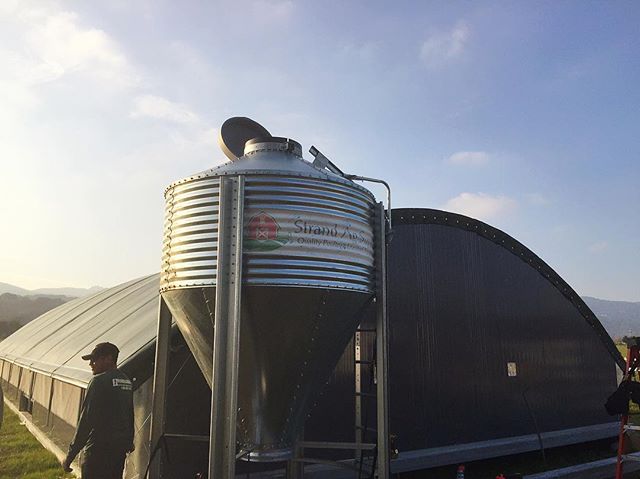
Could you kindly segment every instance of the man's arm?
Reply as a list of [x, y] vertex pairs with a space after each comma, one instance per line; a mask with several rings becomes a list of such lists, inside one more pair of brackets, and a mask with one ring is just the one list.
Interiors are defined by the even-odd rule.
[[89, 434], [94, 424], [95, 396], [95, 387], [93, 378], [88, 385], [80, 416], [74, 437], [69, 447], [65, 461], [63, 463], [64, 470], [70, 470], [70, 465], [88, 440]]

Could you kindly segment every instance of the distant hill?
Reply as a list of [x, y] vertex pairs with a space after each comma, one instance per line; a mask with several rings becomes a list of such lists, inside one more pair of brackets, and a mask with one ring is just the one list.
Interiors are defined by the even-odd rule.
[[29, 290], [10, 284], [0, 282], [0, 341], [30, 321], [50, 310], [78, 297], [82, 297], [96, 293], [105, 288], [96, 286], [89, 288], [44, 288]]
[[9, 293], [19, 295], [27, 295], [31, 293], [27, 290], [7, 283], [0, 282], [0, 294], [7, 293]]
[[30, 295], [51, 296], [81, 297], [93, 294], [104, 289], [104, 288], [98, 286], [94, 286], [90, 288], [41, 288], [33, 290], [29, 290], [6, 283], [0, 282], [0, 294], [7, 293], [24, 296]]
[[11, 293], [0, 294], [0, 339], [3, 339], [30, 321], [50, 310], [63, 304], [75, 298], [67, 296], [53, 296], [31, 295], [24, 296]]
[[611, 337], [615, 339], [625, 336], [640, 336], [640, 302], [609, 301], [590, 297], [582, 297], [585, 302], [598, 318]]
[[98, 286], [93, 286], [89, 288], [42, 288], [33, 290], [28, 294], [35, 295], [55, 295], [59, 296], [82, 297], [94, 294], [101, 291], [106, 288]]
[[[20, 327], [44, 313], [72, 299], [96, 293], [104, 289], [97, 286], [90, 288], [43, 288], [35, 290], [28, 290], [6, 283], [0, 282], [0, 340], [7, 336]], [[611, 301], [585, 296], [583, 300], [595, 314], [612, 338], [616, 339], [626, 336], [640, 336], [640, 302]]]

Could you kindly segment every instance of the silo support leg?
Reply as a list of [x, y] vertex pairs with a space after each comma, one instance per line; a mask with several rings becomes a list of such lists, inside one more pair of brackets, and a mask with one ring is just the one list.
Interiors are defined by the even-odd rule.
[[377, 462], [378, 478], [385, 479], [390, 478], [389, 431], [388, 416], [389, 412], [388, 397], [388, 324], [387, 301], [386, 240], [386, 220], [384, 206], [381, 202], [376, 205], [376, 237], [377, 241], [376, 262], [376, 305], [377, 309], [376, 330], [376, 348], [377, 366], [376, 370], [377, 388]]
[[231, 479], [235, 477], [236, 434], [238, 374], [240, 334], [243, 216], [244, 190], [244, 179], [240, 177], [222, 177], [220, 187], [220, 198], [215, 316], [213, 354], [212, 394], [209, 462], [209, 478], [220, 479]]
[[304, 439], [304, 429], [299, 433], [294, 446], [293, 451], [293, 455], [292, 459], [287, 462], [286, 470], [285, 479], [304, 479], [304, 463], [300, 459], [304, 457], [303, 447], [301, 443]]
[[[150, 430], [150, 451], [153, 452], [165, 432], [167, 387], [168, 380], [170, 345], [170, 340], [172, 317], [166, 304], [160, 295], [158, 309], [158, 321], [154, 373], [153, 392], [152, 413]], [[160, 479], [162, 476], [162, 454], [159, 450], [155, 456], [149, 470], [149, 479]]]

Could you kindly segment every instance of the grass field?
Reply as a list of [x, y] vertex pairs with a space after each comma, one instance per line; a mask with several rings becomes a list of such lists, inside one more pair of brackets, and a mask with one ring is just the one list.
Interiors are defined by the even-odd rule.
[[45, 449], [41, 445], [20, 422], [18, 417], [5, 406], [3, 426], [0, 430], [0, 479], [59, 479], [76, 477], [70, 474], [65, 474], [55, 456]]

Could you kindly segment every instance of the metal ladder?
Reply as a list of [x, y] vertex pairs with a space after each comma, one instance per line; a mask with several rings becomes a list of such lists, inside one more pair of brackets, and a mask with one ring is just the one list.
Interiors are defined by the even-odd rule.
[[[370, 427], [364, 409], [366, 406], [366, 399], [370, 398], [377, 401], [377, 394], [375, 393], [376, 377], [376, 359], [375, 354], [376, 328], [366, 328], [360, 325], [354, 335], [354, 363], [355, 409], [355, 442], [359, 445], [364, 443], [367, 438], [367, 433], [377, 434], [376, 429]], [[374, 345], [372, 358], [363, 359], [363, 335], [369, 335], [373, 337]], [[356, 477], [360, 478], [365, 471], [365, 449], [356, 449], [356, 467], [358, 467], [358, 473]], [[367, 375], [373, 383], [373, 388], [364, 387], [363, 382], [363, 372], [368, 371]], [[372, 456], [370, 464], [367, 464], [369, 471], [375, 467], [375, 458]]]
[[[615, 479], [623, 479], [623, 468], [624, 462], [636, 461], [640, 461], [640, 457], [624, 454], [626, 431], [640, 431], [640, 426], [628, 425], [629, 415], [621, 415], [621, 421], [618, 442], [616, 469]], [[637, 369], [640, 364], [640, 337], [634, 337], [626, 340], [627, 346], [626, 368], [623, 380], [632, 378]]]

